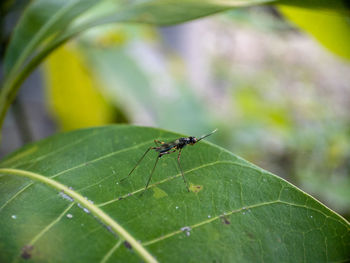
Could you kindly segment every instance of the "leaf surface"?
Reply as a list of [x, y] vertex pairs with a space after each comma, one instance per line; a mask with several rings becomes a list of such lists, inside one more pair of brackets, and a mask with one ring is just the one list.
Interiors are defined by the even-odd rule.
[[149, 189], [141, 195], [157, 154], [151, 151], [128, 180], [119, 183], [130, 171], [147, 148], [153, 145], [153, 139], [168, 141], [179, 137], [180, 135], [157, 129], [128, 126], [109, 126], [76, 131], [57, 135], [37, 143], [29, 145], [8, 157], [0, 163], [0, 251], [0, 262], [7, 262], [29, 258], [36, 262], [54, 261], [59, 262], [133, 262], [157, 260], [161, 262], [249, 262], [254, 261], [277, 262], [295, 262], [348, 261], [350, 248], [349, 223], [344, 219], [311, 197], [282, 179], [249, 163], [223, 149], [204, 141], [182, 149], [181, 163], [192, 191], [187, 191], [178, 169], [175, 154], [162, 157], [155, 171]]

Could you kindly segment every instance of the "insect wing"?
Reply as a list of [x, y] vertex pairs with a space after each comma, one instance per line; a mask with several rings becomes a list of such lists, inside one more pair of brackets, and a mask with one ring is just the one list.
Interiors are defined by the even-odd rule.
[[166, 143], [163, 144], [158, 147], [159, 149], [156, 150], [159, 152], [165, 152], [170, 150], [174, 148], [177, 144], [177, 140], [174, 141]]

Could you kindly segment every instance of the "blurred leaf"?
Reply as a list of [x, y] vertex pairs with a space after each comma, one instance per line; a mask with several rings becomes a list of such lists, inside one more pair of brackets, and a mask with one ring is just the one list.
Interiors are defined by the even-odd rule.
[[[90, 60], [90, 64], [94, 65], [94, 70], [104, 84], [107, 93], [116, 103], [120, 105], [129, 112], [136, 113], [142, 112], [152, 117], [152, 121], [158, 126], [170, 129], [179, 129], [186, 133], [186, 127], [191, 127], [192, 131], [199, 132], [209, 128], [207, 125], [209, 117], [205, 108], [198, 98], [185, 83], [183, 71], [174, 78], [169, 73], [171, 70], [169, 64], [174, 61], [171, 58], [165, 61], [156, 57], [152, 52], [152, 48], [146, 49], [143, 53], [121, 48], [102, 49], [94, 48], [86, 48], [84, 51]], [[142, 65], [141, 60], [146, 56], [154, 62], [150, 65]], [[182, 61], [179, 61], [182, 71], [185, 68]], [[134, 42], [134, 47], [137, 51], [137, 47]], [[133, 56], [129, 53], [138, 54]]]
[[22, 15], [20, 20], [14, 31], [10, 44], [7, 50], [4, 62], [5, 75], [9, 75], [12, 72], [18, 71], [25, 63], [28, 58], [34, 54], [32, 53], [45, 42], [48, 38], [53, 36], [59, 32], [64, 30], [69, 24], [81, 14], [96, 4], [96, 1], [90, 0], [74, 0], [70, 1], [60, 0], [36, 0], [31, 3]]
[[295, 166], [297, 179], [302, 188], [306, 190], [342, 214], [348, 214], [350, 205], [350, 192], [348, 191], [350, 187], [349, 169], [350, 151], [350, 139], [348, 131], [348, 124], [334, 118], [323, 123], [323, 126], [310, 127], [297, 130], [291, 143], [290, 147], [294, 148], [298, 153]]
[[[292, 129], [292, 121], [288, 113], [288, 109], [285, 103], [269, 99], [268, 96], [264, 97], [269, 92], [267, 88], [265, 90], [261, 88], [263, 87], [255, 88], [249, 85], [246, 87], [241, 87], [237, 89], [234, 95], [234, 105], [237, 105], [237, 110], [241, 111], [241, 118], [240, 122], [245, 122], [250, 123], [254, 125], [263, 125], [267, 127], [272, 130], [278, 131], [283, 133], [287, 136], [289, 136]], [[257, 77], [255, 80], [259, 78]]]
[[48, 59], [44, 65], [44, 69], [48, 98], [48, 102], [57, 121], [64, 130], [71, 130], [84, 127], [95, 126], [112, 123], [115, 116], [115, 112], [112, 105], [102, 96], [98, 89], [99, 84], [84, 61], [77, 48], [72, 45], [64, 45], [55, 51]]
[[334, 174], [319, 174], [321, 173], [314, 174], [310, 173], [302, 174], [302, 171], [300, 171], [299, 178], [301, 182], [300, 183], [304, 189], [306, 189], [315, 196], [318, 196], [337, 211], [343, 214], [348, 213], [350, 205], [350, 191], [349, 193], [350, 185], [350, 180], [347, 175], [341, 176]]
[[[236, 7], [268, 2], [272, 0], [251, 0], [243, 2], [234, 0], [230, 1], [204, 0], [181, 1], [175, 0], [164, 0], [160, 1], [156, 0], [129, 2], [122, 5], [115, 1], [103, 1], [81, 0], [70, 1], [60, 0], [38, 0], [32, 2], [21, 17], [8, 48], [5, 59], [5, 75], [6, 79], [1, 90], [0, 97], [0, 126], [1, 126], [7, 110], [16, 95], [17, 91], [24, 80], [45, 57], [56, 48], [79, 33], [92, 27], [103, 24], [118, 22], [129, 22], [152, 23], [160, 25], [183, 22], [193, 19]], [[96, 4], [98, 12], [94, 13], [94, 10], [83, 16], [84, 13]], [[99, 8], [105, 4], [109, 7], [107, 9]], [[99, 10], [106, 10], [102, 12]]]
[[[225, 1], [217, 0], [155, 0], [126, 2], [122, 4], [116, 1], [108, 1], [76, 0], [72, 1], [58, 0], [38, 0], [32, 2], [25, 11], [18, 24], [8, 48], [5, 59], [5, 74], [6, 80], [3, 85], [0, 95], [0, 125], [2, 125], [7, 109], [12, 102], [22, 82], [47, 55], [60, 45], [83, 31], [97, 25], [116, 22], [130, 22], [149, 23], [159, 25], [168, 25], [187, 21], [237, 7], [248, 6], [273, 2], [278, 2], [273, 0], [248, 0], [244, 1], [238, 0]], [[294, 5], [310, 6], [315, 9], [320, 8], [336, 10], [345, 5], [342, 1], [317, 1], [313, 0], [303, 1], [292, 1], [284, 0], [283, 3]], [[96, 5], [96, 10], [86, 12]], [[109, 7], [104, 10], [104, 6]]]
[[349, 14], [350, 10], [350, 7], [347, 1], [348, 0], [295, 0], [278, 0], [280, 1], [275, 1], [279, 4], [298, 7], [303, 8], [307, 8], [320, 11], [322, 12], [325, 11], [335, 11]]
[[2, 84], [0, 92], [0, 128], [7, 110], [9, 106], [14, 99], [21, 84], [24, 80], [34, 69], [50, 52], [43, 47], [47, 40], [62, 33], [73, 20], [97, 3], [96, 1], [88, 0], [75, 0], [71, 1], [59, 0], [39, 0], [32, 1], [22, 14], [21, 18], [14, 31], [10, 42], [5, 54], [4, 65], [4, 74], [5, 80]]
[[180, 135], [156, 129], [127, 126], [111, 126], [77, 131], [58, 135], [19, 150], [0, 163], [0, 187], [2, 194], [0, 199], [1, 261], [6, 262], [31, 258], [35, 262], [63, 261], [80, 262], [140, 262], [140, 257], [147, 262], [152, 262], [152, 256], [161, 262], [251, 262], [256, 260], [270, 262], [292, 261], [301, 262], [349, 261], [349, 223], [310, 196], [283, 180], [245, 161], [221, 148], [205, 142], [183, 149], [182, 162], [186, 177], [191, 186], [192, 192], [187, 192], [176, 165], [176, 155], [165, 156], [160, 160], [149, 189], [140, 197], [156, 156], [153, 152], [149, 154], [127, 182], [117, 183], [121, 178], [125, 177], [146, 149], [157, 139], [167, 140], [176, 138]]
[[280, 6], [279, 9], [287, 18], [303, 30], [310, 34], [324, 46], [332, 52], [346, 59], [350, 60], [350, 14], [332, 11], [321, 11], [319, 10], [287, 6]]

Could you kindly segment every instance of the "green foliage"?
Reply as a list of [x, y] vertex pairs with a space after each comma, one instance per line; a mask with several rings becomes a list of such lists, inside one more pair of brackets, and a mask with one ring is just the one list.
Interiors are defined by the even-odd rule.
[[152, 262], [153, 257], [162, 262], [226, 262], [230, 261], [241, 262], [261, 261], [274, 262], [294, 262], [349, 261], [349, 223], [311, 197], [285, 181], [241, 159], [225, 150], [204, 141], [183, 150], [182, 164], [192, 192], [187, 192], [176, 164], [176, 156], [170, 155], [162, 158], [155, 172], [150, 189], [140, 196], [156, 157], [155, 153], [150, 153], [136, 170], [130, 179], [122, 183], [118, 183], [129, 171], [146, 149], [153, 144], [153, 139], [170, 140], [181, 136], [164, 130], [126, 126], [110, 126], [71, 132], [55, 136], [28, 146], [14, 153], [0, 163], [0, 189], [2, 193], [0, 200], [0, 245], [1, 251], [0, 258], [2, 262], [31, 258], [36, 262], [58, 261], [85, 262], [139, 262], [141, 256], [145, 261]]
[[[100, 1], [82, 0], [66, 1], [38, 0], [32, 2], [23, 14], [14, 33], [6, 54], [4, 64], [6, 78], [0, 93], [0, 125], [2, 125], [7, 109], [14, 99], [21, 84], [24, 80], [46, 56], [63, 43], [85, 30], [98, 25], [116, 22], [134, 22], [161, 25], [166, 25], [179, 23], [210, 15], [215, 13], [237, 7], [261, 4], [280, 1], [266, 0], [228, 1], [206, 0], [180, 0], [157, 0], [139, 1], [123, 4], [111, 1]], [[290, 5], [300, 5], [319, 9], [342, 11], [349, 14], [342, 1], [293, 1], [284, 0], [280, 3]]]
[[[204, 106], [193, 91], [185, 76], [184, 64], [175, 59], [170, 57], [160, 66], [153, 67], [151, 72], [145, 72], [137, 58], [130, 56], [128, 48], [118, 47], [103, 48], [85, 45], [82, 49], [90, 64], [94, 65], [93, 69], [95, 73], [104, 85], [102, 89], [110, 96], [117, 105], [122, 105], [122, 108], [129, 112], [139, 109], [139, 111], [145, 111], [150, 113], [155, 121], [156, 126], [165, 128], [171, 130], [178, 130], [179, 122], [183, 128], [191, 127], [193, 132], [201, 132], [213, 127], [207, 124], [209, 115]], [[157, 85], [154, 83], [165, 83], [165, 85]]]
[[[279, 9], [286, 17], [300, 28], [310, 34], [320, 42], [324, 46], [334, 53], [350, 61], [350, 25], [349, 21], [350, 17], [350, 13], [345, 11], [341, 12], [329, 11], [322, 11], [311, 9], [297, 7], [281, 6]], [[314, 21], [311, 24], [310, 21]]]
[[[130, 180], [118, 185], [118, 180], [126, 175], [146, 148], [152, 144], [153, 139], [172, 139], [180, 136], [160, 130], [120, 126], [77, 131], [59, 135], [35, 144], [29, 145], [11, 155], [0, 163], [0, 230], [0, 261], [13, 261], [31, 258], [36, 262], [59, 261], [131, 261], [139, 262], [140, 258], [151, 263], [155, 259], [166, 262], [190, 261], [304, 261], [309, 262], [332, 261], [349, 261], [349, 223], [308, 195], [281, 179], [243, 160], [220, 148], [204, 142], [184, 150], [182, 163], [192, 191], [188, 194], [176, 166], [175, 156], [165, 156], [160, 162], [150, 188], [144, 195], [140, 196], [155, 159], [150, 153]], [[176, 24], [236, 7], [273, 2], [325, 11], [343, 15], [340, 20], [329, 19], [321, 20], [335, 32], [330, 38], [324, 27], [311, 27], [312, 33], [317, 31], [318, 39], [338, 54], [348, 58], [347, 37], [348, 25], [346, 19], [350, 14], [341, 1], [280, 1], [258, 0], [237, 1], [197, 0], [166, 0], [128, 1], [123, 4], [106, 1], [77, 0], [73, 1], [37, 0], [28, 6], [14, 32], [5, 57], [5, 79], [0, 94], [0, 125], [22, 82], [52, 51], [81, 32], [98, 25], [116, 22], [134, 22], [161, 25]], [[260, 97], [254, 92], [242, 90], [237, 93], [238, 104], [246, 111], [248, 121], [262, 119], [266, 116], [271, 127], [287, 134], [291, 132], [291, 121], [282, 104], [273, 108], [263, 104], [257, 107]], [[135, 98], [147, 78], [140, 72], [137, 76], [129, 73], [138, 67], [121, 52], [115, 56], [120, 59], [118, 68], [130, 67], [106, 81], [125, 80], [128, 94], [138, 102], [147, 97], [146, 103], [151, 104], [147, 83], [143, 95]], [[330, 156], [323, 161], [332, 168], [322, 172], [328, 176], [334, 168], [334, 160], [342, 161], [347, 149], [334, 143]], [[200, 105], [185, 103], [174, 108], [168, 107], [169, 111], [184, 114], [192, 113], [188, 120], [199, 120]], [[90, 52], [90, 59], [100, 64], [101, 68], [108, 67], [109, 60], [99, 61], [100, 57], [109, 53]], [[319, 173], [313, 173], [311, 168], [304, 173], [309, 182], [320, 181]], [[290, 18], [305, 29], [304, 16], [292, 14]], [[150, 105], [154, 110], [161, 113], [167, 102], [160, 106]], [[348, 201], [346, 187], [342, 194]], [[193, 94], [188, 93], [186, 99], [192, 100]], [[254, 153], [259, 148], [254, 142]], [[320, 192], [325, 187], [316, 185]], [[167, 118], [162, 113], [160, 121]], [[304, 158], [301, 166], [306, 167]]]
[[[181, 1], [169, 0], [163, 1], [153, 0], [137, 2], [131, 4], [121, 5], [115, 2], [107, 1], [98, 2], [89, 0], [61, 1], [39, 0], [31, 3], [22, 16], [14, 33], [13, 39], [10, 43], [5, 59], [5, 69], [6, 79], [0, 94], [0, 126], [2, 124], [5, 114], [10, 104], [13, 100], [21, 84], [24, 80], [44, 58], [60, 45], [83, 31], [95, 26], [108, 23], [121, 22], [133, 22], [163, 25], [173, 24], [183, 22], [229, 9], [234, 7], [245, 6], [260, 3], [270, 2], [270, 0], [250, 0], [245, 2], [239, 1], [225, 2], [213, 0], [199, 1], [189, 1], [185, 0]], [[96, 10], [94, 9], [90, 12], [85, 12], [96, 5]], [[105, 4], [108, 8], [102, 8]]]

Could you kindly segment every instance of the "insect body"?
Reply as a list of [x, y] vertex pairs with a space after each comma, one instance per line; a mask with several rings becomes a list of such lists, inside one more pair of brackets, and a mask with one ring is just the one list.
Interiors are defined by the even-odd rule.
[[160, 158], [164, 155], [173, 153], [177, 151], [179, 151], [178, 153], [177, 162], [181, 172], [181, 174], [187, 189], [189, 192], [189, 188], [182, 169], [180, 162], [180, 158], [182, 149], [187, 145], [193, 145], [203, 139], [211, 135], [217, 131], [217, 129], [214, 130], [214, 131], [197, 139], [197, 138], [192, 136], [188, 137], [183, 137], [170, 142], [163, 142], [158, 140], [154, 140], [156, 147], [149, 147], [142, 156], [136, 164], [134, 168], [129, 172], [128, 176], [122, 179], [121, 181], [122, 181], [128, 178], [138, 166], [145, 156], [150, 150], [154, 150], [159, 153], [155, 163], [147, 182], [145, 187], [145, 191], [147, 189], [157, 164]]

